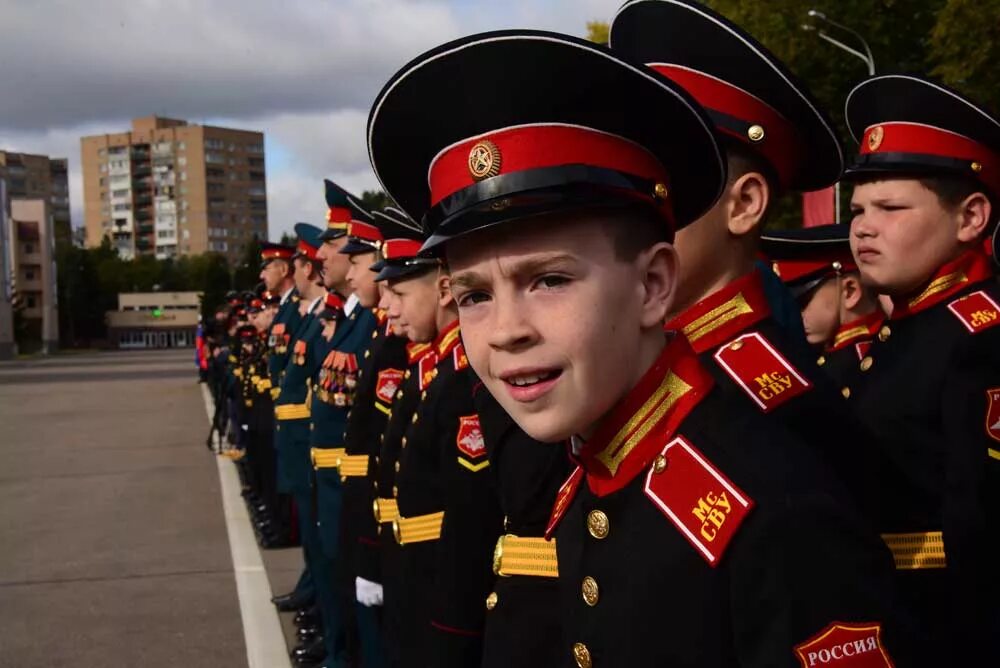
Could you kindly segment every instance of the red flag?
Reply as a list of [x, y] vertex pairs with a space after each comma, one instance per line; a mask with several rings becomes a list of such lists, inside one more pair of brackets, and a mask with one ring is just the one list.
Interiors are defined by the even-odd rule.
[[821, 190], [802, 193], [803, 227], [812, 227], [837, 223], [835, 216], [835, 185]]

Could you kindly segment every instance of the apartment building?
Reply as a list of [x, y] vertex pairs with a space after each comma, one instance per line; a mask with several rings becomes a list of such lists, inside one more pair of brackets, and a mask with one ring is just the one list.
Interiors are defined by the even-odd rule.
[[151, 116], [132, 120], [130, 131], [81, 138], [86, 245], [97, 246], [108, 237], [124, 259], [150, 254], [162, 259], [214, 251], [224, 254], [231, 263], [240, 259], [245, 246], [254, 236], [266, 240], [268, 232], [264, 143], [264, 133], [190, 124], [182, 120]]
[[0, 178], [7, 183], [7, 196], [12, 199], [43, 199], [47, 201], [53, 218], [54, 230], [57, 239], [63, 241], [71, 241], [72, 228], [71, 223], [69, 199], [67, 159], [0, 150]]
[[58, 323], [54, 229], [54, 221], [48, 199], [11, 199], [7, 235], [14, 307], [22, 319], [24, 330], [20, 334], [23, 342], [34, 348], [31, 344], [40, 345], [43, 352], [54, 352], [58, 347]]

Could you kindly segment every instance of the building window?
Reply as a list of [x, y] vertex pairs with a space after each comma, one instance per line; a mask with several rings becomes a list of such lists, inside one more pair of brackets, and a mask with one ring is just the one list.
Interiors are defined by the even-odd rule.
[[24, 244], [23, 245], [23, 250], [25, 254], [32, 254], [35, 252], [34, 247], [34, 245], [30, 243], [26, 243]]
[[120, 198], [121, 197], [129, 197], [129, 189], [119, 189], [112, 191], [112, 197]]
[[226, 160], [224, 155], [219, 153], [211, 152], [207, 152], [205, 155], [205, 159], [206, 163], [215, 164], [225, 164]]
[[27, 296], [26, 301], [27, 308], [35, 308], [36, 306], [36, 300], [35, 296], [31, 295]]
[[254, 153], [263, 153], [264, 149], [263, 144], [252, 144], [246, 146], [247, 152]]
[[187, 177], [186, 170], [181, 170], [180, 173], [180, 177], [181, 181], [186, 181]]
[[106, 178], [104, 177], [100, 177], [99, 180], [99, 185], [101, 186], [105, 186], [106, 184]]
[[101, 158], [102, 157], [106, 156], [107, 152], [107, 148], [101, 148], [98, 150], [98, 154]]
[[107, 164], [102, 163], [99, 167], [99, 171], [102, 173], [106, 173], [108, 169], [108, 168]]
[[35, 273], [33, 269], [27, 268], [25, 270], [25, 280], [26, 280], [30, 281], [35, 279]]
[[111, 155], [124, 155], [127, 151], [127, 147], [123, 146], [113, 147], [109, 148], [108, 153]]
[[185, 150], [185, 142], [183, 141], [179, 141], [177, 144], [178, 151], [179, 150]]
[[177, 164], [180, 166], [185, 166], [186, 164], [186, 157], [184, 156], [179, 156], [177, 159]]
[[204, 143], [205, 149], [223, 149], [226, 143], [221, 140], [217, 139], [205, 139]]
[[130, 203], [119, 203], [113, 205], [113, 210], [117, 212], [130, 210]]
[[182, 239], [186, 241], [190, 239], [190, 233], [188, 229], [184, 229], [182, 232]]

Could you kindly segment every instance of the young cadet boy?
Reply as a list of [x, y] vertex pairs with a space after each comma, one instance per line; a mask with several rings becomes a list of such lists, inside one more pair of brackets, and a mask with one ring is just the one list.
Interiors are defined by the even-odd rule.
[[[321, 263], [317, 256], [322, 229], [300, 222], [294, 229], [298, 238], [296, 252], [293, 256], [295, 286], [299, 297], [298, 308], [300, 317], [296, 329], [288, 339], [289, 360], [281, 374], [275, 405], [276, 426], [275, 445], [278, 457], [278, 491], [291, 494], [295, 502], [305, 565], [314, 584], [317, 602], [322, 608], [331, 604], [331, 574], [322, 568], [314, 568], [313, 563], [321, 563], [324, 559], [312, 504], [312, 467], [310, 453], [310, 385], [319, 363], [316, 349], [322, 347], [321, 326], [315, 315], [322, 307], [326, 291], [322, 284]], [[301, 646], [292, 652], [299, 659], [307, 647]], [[312, 651], [309, 659], [323, 658]]]
[[[445, 251], [467, 353], [484, 385], [529, 436], [551, 444], [570, 439], [578, 466], [558, 495], [549, 529], [556, 535], [565, 620], [564, 657], [578, 666], [807, 666], [836, 658], [840, 666], [888, 666], [897, 644], [886, 601], [890, 567], [882, 544], [862, 526], [817, 457], [736, 394], [720, 391], [683, 336], [662, 331], [678, 285], [672, 228], [690, 223], [715, 202], [725, 182], [725, 167], [709, 120], [691, 98], [669, 81], [592, 43], [550, 32], [509, 31], [469, 36], [423, 54], [395, 75], [378, 95], [368, 122], [369, 152], [379, 181], [400, 206], [432, 231], [424, 251]], [[454, 89], [478, 91], [476, 96], [448, 96], [448, 105], [427, 104]]]
[[853, 183], [851, 243], [863, 280], [892, 299], [893, 311], [859, 365], [862, 378], [849, 403], [878, 436], [874, 442], [890, 463], [881, 480], [885, 501], [871, 511], [896, 559], [898, 580], [934, 648], [927, 656], [930, 665], [1000, 665], [1000, 610], [996, 560], [1000, 539], [998, 518], [1000, 478], [1000, 301], [993, 267], [984, 247], [992, 236], [994, 259], [1000, 188], [1000, 122], [974, 102], [934, 82], [913, 76], [880, 76], [858, 85], [847, 98], [846, 117], [852, 134], [860, 144], [860, 154], [846, 172]]
[[825, 225], [810, 228], [776, 231], [762, 236], [762, 250], [771, 262], [774, 273], [780, 277], [800, 305], [807, 341], [820, 352], [815, 363], [841, 388], [842, 394], [847, 398], [859, 373], [858, 366], [881, 327], [884, 317], [875, 291], [862, 284], [850, 247], [850, 229], [848, 225]]
[[[377, 524], [372, 511], [375, 496], [370, 473], [375, 470], [381, 438], [401, 386], [408, 362], [409, 340], [392, 332], [386, 312], [380, 309], [375, 312], [379, 321], [361, 361], [354, 404], [350, 414], [343, 456], [339, 468], [344, 485], [344, 515], [343, 548], [351, 576], [348, 585], [356, 606], [363, 665], [376, 667], [384, 665], [385, 661], [380, 625], [383, 593]], [[401, 212], [391, 207], [374, 214], [374, 227], [351, 227], [351, 241], [341, 252], [349, 255], [351, 266], [346, 279], [362, 307], [376, 310], [381, 299], [382, 285], [375, 280], [386, 250], [408, 243], [419, 248], [420, 229]]]
[[[418, 408], [426, 397], [425, 391], [434, 366], [434, 346], [430, 343], [409, 342], [406, 347], [407, 356], [404, 373], [393, 398], [381, 395], [379, 410], [387, 414], [384, 431], [378, 438], [378, 451], [369, 470], [369, 480], [374, 496], [372, 510], [379, 542], [382, 591], [384, 602], [382, 632], [388, 666], [396, 667], [410, 666], [415, 652], [420, 657], [417, 646], [423, 630], [410, 623], [411, 596], [408, 581], [401, 569], [401, 547], [396, 541], [392, 525], [399, 517], [396, 481], [400, 454], [405, 446], [406, 433]], [[408, 328], [404, 324], [400, 298], [387, 284], [391, 278], [395, 284], [438, 269], [437, 259], [417, 257], [425, 235], [413, 226], [386, 233], [388, 237], [382, 249], [383, 259], [377, 265], [376, 281], [382, 286], [383, 297], [380, 303], [386, 310], [386, 318], [395, 336], [408, 339]], [[395, 380], [396, 374], [389, 374], [380, 381], [384, 391]]]
[[383, 271], [389, 289], [398, 300], [400, 323], [412, 342], [433, 344], [419, 366], [419, 403], [401, 439], [393, 489], [399, 515], [391, 527], [398, 546], [399, 572], [404, 584], [401, 624], [404, 629], [412, 629], [411, 642], [403, 645], [405, 665], [431, 665], [443, 668], [476, 665], [481, 661], [484, 603], [491, 586], [490, 558], [501, 528], [501, 518], [482, 433], [472, 399], [476, 379], [470, 368], [461, 343], [456, 307], [448, 289], [448, 276], [441, 264], [423, 264], [423, 270], [394, 276], [397, 263], [387, 264]]
[[722, 195], [709, 210], [676, 235], [681, 274], [668, 328], [682, 331], [722, 389], [739, 395], [757, 410], [795, 432], [802, 443], [826, 456], [863, 508], [874, 502], [864, 496], [871, 486], [872, 467], [857, 464], [868, 456], [870, 435], [852, 418], [832, 381], [815, 366], [815, 354], [800, 335], [791, 333], [772, 313], [762, 272], [757, 268], [760, 231], [773, 199], [782, 190], [810, 191], [830, 186], [841, 176], [843, 158], [836, 132], [817, 103], [781, 62], [739, 28], [700, 4], [683, 0], [650, 0], [625, 3], [611, 24], [610, 41], [613, 49], [679, 84], [706, 109], [721, 140], [728, 164], [728, 178]]

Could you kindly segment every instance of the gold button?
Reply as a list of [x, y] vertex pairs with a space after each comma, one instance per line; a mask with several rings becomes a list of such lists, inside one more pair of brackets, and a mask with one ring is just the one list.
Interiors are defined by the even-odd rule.
[[744, 345], [742, 341], [736, 341], [730, 345], [730, 350], [735, 351], [736, 351], [740, 350], [743, 346]]
[[582, 581], [581, 591], [584, 602], [589, 606], [593, 607], [597, 604], [599, 597], [599, 588], [596, 581], [593, 577], [587, 576]]
[[609, 532], [609, 520], [606, 514], [599, 510], [592, 510], [588, 515], [587, 523], [589, 532], [595, 539], [602, 539], [606, 538]]
[[760, 125], [755, 124], [749, 127], [747, 131], [747, 135], [751, 142], [757, 143], [763, 140], [765, 136], [765, 132], [764, 128]]
[[496, 592], [491, 592], [486, 599], [486, 606], [487, 610], [493, 610], [496, 606], [498, 601], [498, 597]]
[[572, 650], [574, 659], [578, 668], [592, 668], [592, 662], [589, 650], [584, 643], [574, 643]]
[[416, 424], [418, 420], [418, 417], [416, 413], [412, 416], [411, 423]]
[[378, 466], [380, 462], [380, 460], [379, 456], [376, 456], [375, 459], [375, 465]]
[[427, 396], [427, 392], [425, 391], [424, 390], [421, 394], [421, 400], [426, 400]]
[[974, 172], [978, 173], [982, 171], [983, 167], [981, 163], [976, 161], [973, 161], [970, 166], [973, 172]]
[[394, 465], [394, 469], [397, 474], [400, 470], [400, 463], [397, 461]]
[[889, 326], [886, 325], [881, 327], [878, 334], [878, 338], [880, 342], [885, 342], [889, 338], [891, 334], [891, 330]]
[[826, 361], [826, 360], [825, 356], [820, 356], [817, 360], [817, 366], [821, 366], [825, 365]]
[[667, 461], [664, 455], [659, 455], [654, 459], [653, 468], [653, 473], [659, 474], [663, 472], [667, 467]]
[[405, 380], [406, 379], [409, 379], [411, 376], [411, 371], [409, 370], [407, 370], [404, 375]]
[[665, 184], [658, 181], [654, 186], [654, 196], [659, 199], [663, 200], [667, 199], [669, 193], [667, 188]]
[[845, 386], [841, 391], [843, 397], [846, 399], [850, 398], [851, 394], [851, 392], [850, 388]]
[[366, 350], [364, 355], [365, 359], [369, 358], [370, 356], [370, 350]]
[[871, 368], [873, 364], [873, 360], [871, 356], [866, 356], [861, 360], [860, 365], [860, 369], [863, 371], [867, 371]]
[[401, 440], [401, 446], [405, 448], [407, 444], [407, 439], [404, 435]]
[[394, 498], [398, 496], [398, 487], [394, 485], [392, 489], [392, 493]]
[[403, 392], [404, 391], [400, 390], [396, 393], [396, 398], [400, 400], [403, 396]]

